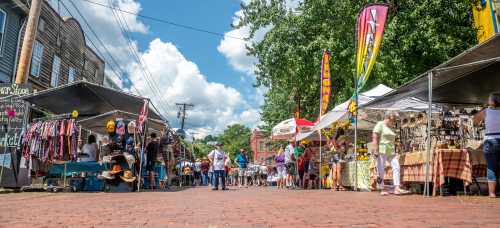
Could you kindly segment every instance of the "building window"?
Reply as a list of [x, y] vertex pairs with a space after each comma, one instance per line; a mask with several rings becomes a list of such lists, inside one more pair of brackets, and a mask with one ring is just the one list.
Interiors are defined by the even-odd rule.
[[39, 77], [41, 68], [41, 64], [43, 56], [44, 47], [39, 41], [35, 41], [33, 47], [33, 52], [31, 62], [31, 72], [30, 70], [31, 75], [36, 76], [34, 77]]
[[72, 67], [70, 67], [68, 73], [68, 83], [71, 83], [75, 81], [76, 76], [76, 72], [74, 68]]
[[259, 152], [265, 152], [266, 148], [266, 146], [265, 142], [259, 142]]
[[4, 37], [6, 24], [7, 16], [6, 12], [0, 9], [0, 56], [1, 56], [3, 44]]
[[46, 22], [45, 21], [43, 18], [40, 18], [38, 24], [38, 28], [37, 26], [38, 31], [42, 32], [45, 31]]
[[58, 56], [54, 56], [52, 67], [51, 84], [52, 87], [57, 87], [59, 82], [60, 71], [60, 67], [61, 61], [59, 57]]

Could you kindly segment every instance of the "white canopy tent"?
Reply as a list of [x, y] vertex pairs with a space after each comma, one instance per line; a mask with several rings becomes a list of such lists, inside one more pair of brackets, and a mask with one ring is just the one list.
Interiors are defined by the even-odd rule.
[[[322, 116], [320, 121], [316, 124], [314, 129], [315, 131], [323, 129], [328, 127], [332, 124], [336, 122], [347, 115], [348, 111], [348, 107], [351, 100], [349, 100], [335, 107], [333, 110]], [[358, 95], [358, 103], [360, 107], [379, 97], [383, 96], [393, 91], [393, 89], [383, 84], [380, 84], [375, 87]]]
[[[326, 114], [322, 116], [320, 121], [314, 126], [313, 131], [307, 133], [299, 134], [296, 139], [297, 141], [308, 138], [318, 138], [318, 131], [327, 127], [343, 118], [347, 118], [348, 111], [348, 107], [351, 100], [348, 100], [343, 103], [339, 104]], [[380, 84], [375, 87], [367, 91], [360, 94], [358, 98], [358, 102], [360, 106], [364, 105], [377, 98], [389, 93], [394, 90], [382, 84]]]

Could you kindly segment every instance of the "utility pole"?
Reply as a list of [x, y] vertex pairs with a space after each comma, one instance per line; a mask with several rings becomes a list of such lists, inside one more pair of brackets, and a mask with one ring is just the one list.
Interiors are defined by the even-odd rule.
[[183, 103], [176, 103], [177, 106], [179, 106], [180, 110], [179, 109], [178, 115], [177, 117], [181, 119], [181, 129], [184, 129], [186, 116], [186, 110], [189, 108], [195, 107], [194, 106], [193, 104]]
[[31, 3], [26, 29], [21, 49], [20, 57], [18, 65], [18, 69], [16, 75], [15, 84], [25, 84], [28, 80], [29, 71], [31, 60], [33, 45], [36, 36], [38, 23], [41, 10], [41, 5], [42, 7], [43, 0], [32, 0]]

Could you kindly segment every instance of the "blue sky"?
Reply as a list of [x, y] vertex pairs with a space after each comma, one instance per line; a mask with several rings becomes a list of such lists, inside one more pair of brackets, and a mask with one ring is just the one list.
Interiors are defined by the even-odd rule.
[[[84, 0], [60, 0], [69, 7], [60, 11], [63, 16], [73, 16], [80, 21], [86, 34], [87, 43], [93, 41], [98, 44], [96, 50], [106, 62], [106, 74], [125, 90], [150, 98], [174, 127], [178, 127], [176, 102], [191, 102], [197, 106], [188, 112], [187, 127], [201, 136], [209, 134], [219, 134], [227, 125], [240, 123], [252, 128], [260, 124], [260, 106], [263, 101], [263, 89], [252, 87], [255, 78], [252, 72], [256, 59], [246, 55], [246, 42], [238, 39], [232, 39], [226, 36], [245, 37], [248, 33], [248, 28], [234, 29], [230, 26], [240, 13], [240, 0], [88, 0], [99, 4], [110, 5], [119, 9], [219, 33], [225, 35], [217, 36], [161, 23], [90, 3]], [[86, 26], [78, 12], [89, 22], [90, 26]], [[120, 24], [127, 24], [128, 28], [120, 29]], [[57, 0], [50, 0], [52, 5], [57, 6]], [[99, 35], [94, 37], [91, 30]], [[131, 36], [131, 40], [127, 40], [127, 34]], [[133, 57], [136, 51], [138, 58]], [[264, 30], [260, 35], [266, 34]]]
[[[190, 30], [144, 19], [143, 20], [150, 27], [150, 33], [145, 35], [139, 34], [135, 36], [142, 50], [146, 49], [150, 41], [158, 37], [165, 41], [172, 42], [186, 58], [196, 63], [202, 72], [207, 78], [210, 81], [222, 83], [236, 88], [245, 95], [250, 96], [253, 91], [251, 80], [242, 81], [241, 78], [246, 76], [245, 73], [237, 71], [231, 67], [227, 60], [222, 54], [218, 52], [217, 47], [221, 41], [222, 37]], [[210, 1], [190, 0], [176, 0], [172, 1], [140, 1], [143, 8], [142, 14], [204, 29], [222, 34], [232, 29], [230, 25], [233, 19], [235, 12], [240, 9], [240, 2], [236, 0], [214, 0]]]

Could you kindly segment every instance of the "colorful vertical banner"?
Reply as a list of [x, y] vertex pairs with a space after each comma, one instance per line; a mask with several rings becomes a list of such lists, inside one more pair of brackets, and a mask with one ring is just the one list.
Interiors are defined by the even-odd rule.
[[482, 43], [494, 35], [499, 32], [500, 28], [499, 29], [500, 25], [497, 19], [497, 15], [495, 15], [495, 8], [500, 9], [499, 3], [495, 3], [494, 1], [490, 0], [483, 0], [475, 2], [472, 8], [474, 21], [474, 24], [477, 30], [477, 37], [478, 43]]
[[356, 72], [358, 80], [358, 84], [357, 88], [358, 92], [362, 89], [369, 77], [375, 63], [377, 55], [379, 53], [383, 36], [388, 13], [389, 5], [385, 4], [369, 4], [362, 9], [358, 16], [357, 23], [356, 42], [357, 52], [356, 67]]
[[348, 110], [352, 116], [356, 116], [357, 105], [356, 101], [356, 97], [360, 90], [363, 88], [367, 81], [373, 68], [380, 49], [388, 13], [389, 5], [377, 3], [375, 4], [368, 4], [359, 13], [357, 21], [356, 36], [356, 46], [357, 50], [356, 61], [356, 71], [357, 85], [353, 96], [349, 105]]
[[321, 70], [321, 87], [320, 108], [320, 117], [326, 113], [328, 108], [329, 103], [332, 92], [331, 74], [330, 71], [330, 60], [331, 56], [329, 51], [325, 49], [323, 52]]
[[142, 108], [141, 108], [137, 123], [137, 129], [138, 133], [142, 133], [144, 129], [144, 133], [145, 132], [144, 125], [146, 121], [148, 116], [149, 106], [149, 100], [145, 99], [144, 98], [144, 103]]

